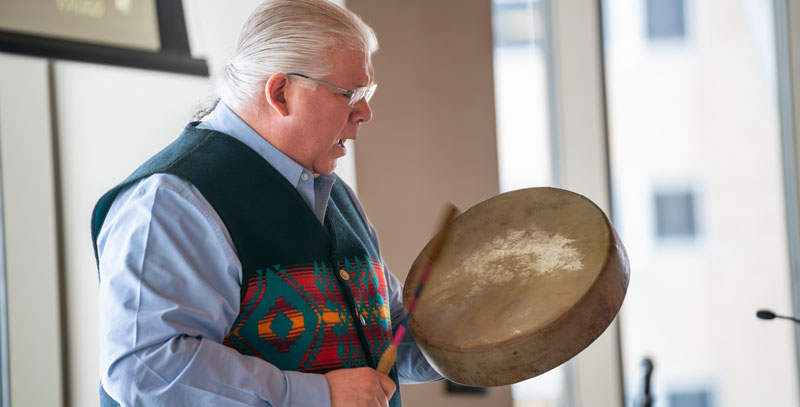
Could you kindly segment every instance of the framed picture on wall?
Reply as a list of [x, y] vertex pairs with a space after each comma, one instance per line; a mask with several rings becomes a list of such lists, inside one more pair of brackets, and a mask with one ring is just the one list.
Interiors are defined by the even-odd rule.
[[206, 62], [191, 56], [181, 0], [2, 0], [0, 4], [0, 51], [35, 56], [124, 66], [207, 76], [208, 70]]

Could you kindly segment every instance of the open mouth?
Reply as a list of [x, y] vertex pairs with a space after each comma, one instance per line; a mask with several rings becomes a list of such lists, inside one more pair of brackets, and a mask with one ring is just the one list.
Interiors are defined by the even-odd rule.
[[344, 144], [345, 142], [345, 140], [343, 139], [339, 139], [336, 144], [337, 145], [342, 148], [345, 148]]

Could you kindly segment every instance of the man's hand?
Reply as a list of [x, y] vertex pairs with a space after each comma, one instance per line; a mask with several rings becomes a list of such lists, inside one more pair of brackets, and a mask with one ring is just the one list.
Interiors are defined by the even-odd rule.
[[335, 370], [325, 374], [330, 389], [331, 407], [387, 407], [389, 400], [396, 389], [395, 383], [387, 376], [367, 367]]

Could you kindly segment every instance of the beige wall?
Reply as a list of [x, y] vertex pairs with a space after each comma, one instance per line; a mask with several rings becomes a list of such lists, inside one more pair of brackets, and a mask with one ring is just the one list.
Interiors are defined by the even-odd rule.
[[[433, 233], [446, 203], [451, 202], [463, 210], [498, 193], [498, 175], [494, 112], [491, 15], [491, 1], [448, 1], [409, 0], [403, 1], [347, 0], [347, 5], [376, 30], [381, 48], [373, 59], [378, 90], [371, 104], [374, 112], [373, 121], [362, 128], [357, 145], [356, 167], [360, 197], [380, 236], [382, 253], [392, 271], [403, 280], [414, 259]], [[443, 382], [423, 385], [402, 386], [404, 405], [417, 407], [432, 406], [512, 406], [510, 387], [492, 388], [486, 396], [447, 396]]]
[[360, 15], [376, 30], [381, 48], [373, 59], [378, 90], [372, 102], [374, 119], [362, 128], [356, 145], [359, 194], [380, 235], [383, 254], [395, 274], [404, 278], [411, 263], [433, 232], [447, 202], [464, 209], [498, 193], [498, 178], [494, 112], [491, 17], [490, 2], [437, 1], [417, 0], [398, 2], [366, 0], [348, 0], [348, 7]]

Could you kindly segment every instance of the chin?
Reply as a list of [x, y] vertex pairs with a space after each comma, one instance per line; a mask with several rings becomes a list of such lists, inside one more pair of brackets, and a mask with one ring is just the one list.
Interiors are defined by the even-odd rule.
[[334, 172], [336, 168], [336, 164], [335, 162], [328, 165], [317, 167], [315, 167], [313, 172], [316, 174], [321, 175], [328, 175]]

